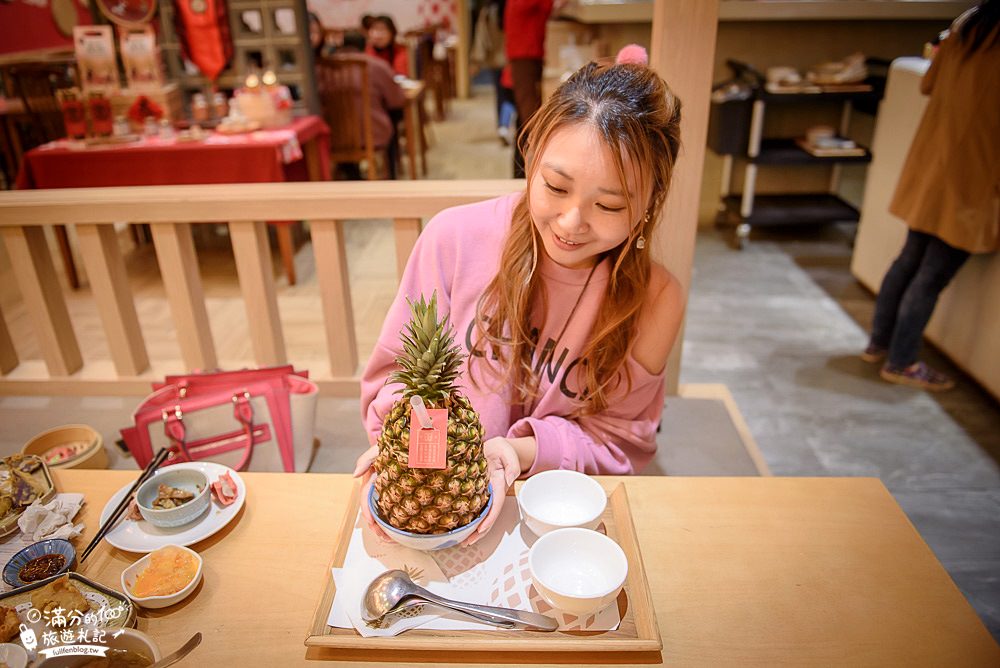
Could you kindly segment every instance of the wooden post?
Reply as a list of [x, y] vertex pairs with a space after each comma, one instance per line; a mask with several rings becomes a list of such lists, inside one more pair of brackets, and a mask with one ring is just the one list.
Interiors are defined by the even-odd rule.
[[24, 304], [33, 323], [35, 333], [50, 376], [67, 376], [82, 368], [82, 357], [48, 247], [43, 228], [39, 226], [5, 227], [3, 233], [15, 278], [19, 286]]
[[458, 42], [457, 41], [455, 74], [456, 82], [456, 94], [458, 98], [465, 99], [469, 98], [471, 85], [469, 73], [469, 62], [471, 46], [471, 24], [470, 9], [468, 0], [456, 0], [455, 4], [456, 10], [456, 22]]
[[19, 362], [17, 354], [11, 337], [1, 310], [0, 311], [0, 374], [5, 374], [16, 368]]
[[272, 366], [286, 363], [287, 359], [273, 277], [273, 269], [267, 233], [267, 224], [263, 221], [239, 221], [228, 223], [241, 289], [246, 307], [249, 332], [257, 363], [263, 366]]
[[336, 376], [354, 376], [357, 371], [358, 356], [348, 269], [342, 222], [335, 220], [312, 220], [310, 224], [318, 284], [322, 287], [321, 291], [331, 375]]
[[401, 280], [408, 260], [414, 246], [421, 231], [422, 225], [421, 219], [417, 218], [398, 218], [393, 220], [394, 226], [394, 235], [397, 265], [397, 276]]
[[[686, 297], [690, 288], [701, 182], [706, 144], [712, 73], [714, 61], [719, 7], [719, 0], [654, 0], [650, 64], [665, 80], [682, 102], [681, 140], [682, 149], [675, 167], [671, 187], [653, 252], [655, 257], [680, 281]], [[668, 360], [666, 375], [667, 394], [677, 394], [684, 324]]]
[[77, 227], [77, 237], [94, 298], [99, 310], [106, 335], [111, 356], [119, 376], [137, 376], [149, 368], [149, 361], [138, 319], [125, 265], [118, 246], [117, 236], [113, 224], [84, 224]]
[[197, 259], [189, 223], [152, 223], [151, 228], [160, 271], [173, 317], [181, 353], [188, 370], [217, 368], [218, 364], [207, 313]]

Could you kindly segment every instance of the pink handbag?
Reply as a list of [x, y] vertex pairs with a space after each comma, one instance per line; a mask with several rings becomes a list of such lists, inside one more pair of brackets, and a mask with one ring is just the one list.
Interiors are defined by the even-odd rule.
[[138, 466], [145, 467], [160, 446], [168, 447], [172, 453], [166, 464], [184, 461], [211, 460], [239, 470], [301, 472], [307, 469], [312, 450], [318, 389], [305, 371], [296, 372], [290, 364], [277, 367], [170, 376], [161, 383], [154, 383], [153, 392], [142, 401], [133, 414], [133, 425], [120, 431]]

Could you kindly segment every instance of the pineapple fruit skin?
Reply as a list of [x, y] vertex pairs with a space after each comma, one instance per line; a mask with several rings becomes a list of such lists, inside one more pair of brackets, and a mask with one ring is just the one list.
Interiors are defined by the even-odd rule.
[[375, 488], [378, 494], [377, 511], [384, 520], [397, 529], [419, 534], [440, 534], [465, 526], [474, 520], [486, 506], [489, 499], [487, 462], [483, 450], [484, 431], [478, 416], [465, 396], [455, 390], [441, 405], [428, 405], [427, 408], [446, 408], [448, 412], [447, 443], [447, 465], [445, 469], [412, 469], [407, 467], [411, 409], [406, 397], [396, 401], [383, 423], [382, 431], [377, 441], [379, 453], [372, 464], [376, 473]]

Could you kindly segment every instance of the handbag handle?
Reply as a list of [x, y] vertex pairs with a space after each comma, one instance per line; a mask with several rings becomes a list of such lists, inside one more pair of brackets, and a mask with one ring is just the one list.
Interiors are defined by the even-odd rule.
[[[240, 393], [234, 393], [232, 397], [234, 407], [233, 416], [242, 425], [246, 446], [243, 457], [234, 470], [244, 471], [248, 465], [252, 455], [253, 443], [253, 408], [250, 402], [251, 396], [247, 390]], [[177, 460], [184, 461], [194, 461], [185, 444], [186, 430], [183, 423], [183, 412], [180, 405], [176, 405], [172, 413], [166, 410], [163, 411], [164, 433], [171, 442], [169, 448]]]

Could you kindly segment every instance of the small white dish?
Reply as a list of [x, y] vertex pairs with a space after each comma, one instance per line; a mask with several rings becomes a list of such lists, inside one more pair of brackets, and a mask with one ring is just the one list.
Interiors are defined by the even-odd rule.
[[24, 648], [18, 645], [11, 643], [2, 643], [0, 646], [0, 664], [6, 665], [10, 668], [25, 668], [28, 660], [28, 655]]
[[[178, 603], [192, 593], [202, 579], [203, 567], [203, 558], [196, 552], [186, 547], [177, 545], [169, 545], [152, 552], [137, 561], [123, 571], [121, 575], [121, 583], [123, 591], [134, 602], [143, 608], [152, 609], [164, 608]], [[139, 574], [148, 567], [154, 554], [166, 548], [176, 548], [193, 556], [197, 562], [197, 570], [193, 578], [184, 588], [173, 594], [143, 597], [135, 596], [132, 591]]]
[[[159, 647], [151, 637], [144, 633], [133, 629], [126, 628], [111, 634], [107, 634], [103, 645], [114, 650], [138, 652], [154, 662], [159, 661], [162, 657]], [[77, 668], [93, 661], [94, 656], [68, 655], [49, 658], [38, 664], [38, 668]]]
[[607, 504], [607, 494], [598, 482], [585, 474], [568, 470], [551, 470], [539, 473], [529, 478], [521, 487], [517, 495], [523, 521], [531, 531], [540, 536], [557, 529], [573, 527], [596, 529]]
[[[204, 472], [196, 469], [183, 468], [179, 469], [171, 466], [160, 469], [138, 488], [135, 497], [142, 517], [155, 526], [162, 528], [173, 528], [182, 526], [193, 522], [204, 513], [211, 503], [211, 492], [208, 478]], [[171, 508], [157, 508], [152, 505], [157, 500], [159, 485], [164, 485], [193, 494], [195, 498]]]
[[622, 549], [615, 541], [596, 531], [578, 528], [566, 528], [552, 531], [539, 538], [530, 548], [528, 558], [529, 570], [536, 589], [547, 602], [561, 611], [577, 615], [584, 615], [601, 610], [615, 601], [624, 584], [628, 571], [628, 561]]
[[[221, 506], [213, 501], [209, 511], [192, 524], [170, 529], [157, 527], [144, 520], [139, 521], [123, 520], [106, 536], [107, 543], [119, 549], [144, 554], [167, 545], [190, 546], [213, 535], [224, 528], [238, 515], [246, 500], [247, 488], [241, 477], [231, 468], [213, 462], [201, 461], [171, 465], [169, 469], [194, 468], [205, 473], [211, 483], [228, 471], [237, 488], [238, 499], [228, 506]], [[131, 487], [131, 483], [125, 485], [109, 499], [101, 514], [100, 523], [105, 522], [119, 502], [127, 493]]]

